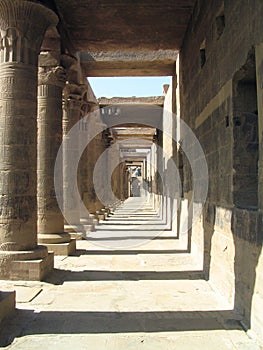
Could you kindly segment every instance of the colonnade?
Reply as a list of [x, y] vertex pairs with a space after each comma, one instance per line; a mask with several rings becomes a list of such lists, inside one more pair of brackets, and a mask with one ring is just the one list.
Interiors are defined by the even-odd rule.
[[[80, 72], [76, 72], [77, 62], [76, 58], [64, 54], [60, 51], [43, 50], [42, 44], [48, 28], [57, 26], [58, 18], [52, 10], [40, 4], [22, 0], [1, 0], [0, 5], [0, 162], [1, 177], [0, 190], [1, 194], [0, 215], [0, 279], [42, 280], [53, 268], [54, 253], [64, 256], [75, 252], [76, 244], [70, 233], [81, 229], [79, 203], [73, 201], [72, 188], [70, 184], [72, 176], [71, 157], [76, 155], [78, 147], [78, 138], [67, 144], [67, 134], [74, 124], [78, 122], [93, 101], [89, 101], [89, 85]], [[64, 136], [63, 167], [60, 188], [64, 198], [64, 205], [69, 207], [71, 226], [65, 230], [65, 222], [57, 201], [54, 185], [54, 168], [58, 151]], [[81, 166], [89, 166], [84, 161]]]
[[[68, 255], [74, 253], [76, 246], [74, 238], [81, 237], [87, 227], [94, 226], [94, 216], [83, 217], [80, 208], [80, 204], [75, 198], [71, 184], [75, 172], [70, 161], [77, 156], [79, 145], [79, 138], [68, 140], [68, 132], [86, 113], [97, 108], [96, 100], [83, 74], [76, 58], [62, 51], [59, 35], [53, 40], [56, 44], [53, 49], [45, 43], [46, 33], [55, 31], [58, 20], [57, 15], [50, 9], [38, 3], [25, 0], [1, 0], [0, 5], [0, 116], [0, 162], [1, 178], [0, 189], [1, 193], [0, 218], [0, 278], [10, 279], [41, 280], [53, 269], [53, 253], [60, 255]], [[90, 213], [98, 215], [105, 210], [104, 205], [96, 195], [92, 182], [92, 170], [100, 154], [109, 146], [111, 137], [106, 133], [98, 111], [92, 122], [101, 130], [86, 149], [79, 166], [79, 189], [82, 199]], [[54, 185], [54, 167], [63, 138], [63, 165], [59, 190], [63, 195], [64, 210], [68, 213], [66, 222], [59, 206]], [[120, 201], [125, 199], [125, 164], [119, 163], [113, 176], [113, 190]], [[101, 183], [105, 182], [105, 172], [101, 171]], [[108, 167], [114, 154], [109, 153]]]

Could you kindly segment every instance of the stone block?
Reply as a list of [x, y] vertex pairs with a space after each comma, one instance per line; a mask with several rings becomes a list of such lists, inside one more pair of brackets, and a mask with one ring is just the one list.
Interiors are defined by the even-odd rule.
[[71, 239], [70, 242], [65, 243], [51, 244], [45, 244], [45, 245], [48, 249], [49, 252], [54, 252], [54, 255], [59, 256], [64, 256], [73, 255], [76, 251], [76, 241], [75, 239]]
[[9, 271], [8, 276], [5, 276], [5, 279], [16, 280], [32, 280], [41, 281], [53, 270], [54, 266], [54, 253], [49, 253], [46, 257], [36, 260], [27, 260], [13, 261], [10, 263], [10, 267]]
[[5, 318], [13, 314], [15, 310], [15, 291], [4, 291], [6, 292], [0, 291], [0, 322]]

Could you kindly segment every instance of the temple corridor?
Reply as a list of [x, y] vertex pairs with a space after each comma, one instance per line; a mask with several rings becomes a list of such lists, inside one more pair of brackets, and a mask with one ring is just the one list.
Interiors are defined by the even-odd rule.
[[[47, 349], [104, 349], [263, 350], [263, 343], [263, 24], [263, 0], [257, 0], [22, 0], [0, 0], [0, 347], [10, 349], [36, 350]], [[135, 93], [126, 94], [122, 85], [117, 96], [113, 90], [114, 83], [121, 78], [126, 80], [126, 87], [131, 87], [131, 79], [137, 79]], [[94, 79], [110, 79], [110, 87], [105, 94], [95, 92]], [[140, 89], [147, 79], [158, 79], [158, 89], [141, 95]]]

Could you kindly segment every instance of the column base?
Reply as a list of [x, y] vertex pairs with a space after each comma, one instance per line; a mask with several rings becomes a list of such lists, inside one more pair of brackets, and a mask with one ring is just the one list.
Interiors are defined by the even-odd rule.
[[97, 222], [97, 220], [93, 214], [94, 218], [90, 218], [86, 219], [87, 218], [81, 218], [80, 220], [81, 224], [85, 227], [84, 228], [88, 225], [94, 226]]
[[85, 235], [85, 229], [83, 225], [81, 224], [77, 225], [64, 225], [64, 230], [70, 235], [71, 239], [82, 240]]
[[107, 211], [107, 216], [110, 216], [112, 213], [111, 208], [107, 207], [105, 207], [106, 213]]
[[106, 208], [102, 208], [101, 210], [100, 208], [101, 214], [102, 212], [105, 216], [106, 218], [108, 215], [108, 210], [107, 212]]
[[63, 232], [59, 233], [42, 233], [38, 234], [38, 243], [41, 244], [47, 245], [48, 244], [55, 244], [66, 243], [70, 242], [71, 238], [68, 232]]
[[74, 254], [76, 251], [76, 240], [71, 237], [70, 233], [66, 232], [61, 232], [63, 233], [38, 234], [38, 242], [46, 246], [49, 252], [53, 252], [55, 256], [66, 256]]
[[94, 214], [92, 218], [90, 217], [86, 219], [87, 218], [81, 218], [80, 221], [84, 228], [85, 232], [83, 236], [85, 237], [91, 232], [95, 231], [95, 226], [98, 222], [97, 218], [96, 220]]
[[14, 313], [15, 309], [15, 291], [1, 292], [0, 290], [0, 322], [5, 318], [12, 315]]
[[70, 225], [64, 225], [64, 229], [66, 233], [67, 232], [68, 233], [73, 231], [80, 232], [84, 233], [85, 232], [84, 228], [82, 224], [75, 224], [77, 225], [72, 224]]
[[43, 246], [38, 246], [35, 250], [29, 251], [19, 251], [15, 252], [9, 251], [0, 251], [0, 279], [9, 280], [22, 280], [33, 281], [31, 280], [39, 281], [43, 280], [49, 273], [53, 271], [54, 265], [54, 253], [48, 253], [47, 247]]
[[83, 240], [83, 236], [85, 235], [81, 232], [76, 232], [72, 231], [74, 232], [69, 232], [69, 233], [71, 237], [71, 239], [76, 240], [76, 241], [79, 240]]
[[74, 255], [76, 251], [76, 239], [71, 239], [70, 242], [55, 244], [50, 243], [45, 245], [47, 248], [49, 252], [53, 252], [55, 256], [65, 256]]
[[100, 210], [99, 210], [95, 212], [97, 213], [95, 214], [98, 221], [106, 220], [104, 219], [108, 216]]
[[97, 220], [96, 219], [96, 223], [89, 224], [86, 224], [84, 225], [85, 229], [85, 235], [90, 234], [88, 233], [93, 232], [97, 229], [95, 229], [95, 225], [97, 224]]

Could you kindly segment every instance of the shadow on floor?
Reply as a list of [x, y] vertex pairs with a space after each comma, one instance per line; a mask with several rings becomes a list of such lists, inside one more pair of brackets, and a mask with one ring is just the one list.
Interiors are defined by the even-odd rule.
[[155, 254], [184, 254], [189, 253], [189, 250], [165, 250], [167, 249], [159, 250], [153, 250], [155, 249], [149, 250], [83, 250], [79, 249], [81, 250], [77, 250], [75, 254], [73, 255], [78, 257], [82, 255], [131, 255], [150, 254], [154, 255]]
[[128, 240], [133, 239], [138, 240], [139, 237], [139, 239], [152, 240], [177, 240], [179, 239], [175, 236], [128, 236], [126, 237], [88, 237], [84, 239], [87, 241], [106, 241], [117, 240], [115, 241], [124, 240]]
[[59, 285], [63, 284], [66, 281], [128, 281], [151, 280], [197, 280], [204, 279], [203, 271], [163, 271], [159, 272], [149, 271], [106, 271], [96, 270], [74, 271], [68, 270], [54, 269], [54, 271], [45, 281], [52, 284]]
[[17, 310], [16, 317], [6, 321], [4, 326], [0, 332], [0, 346], [7, 346], [13, 342], [14, 338], [30, 335], [53, 334], [88, 334], [111, 333], [152, 332], [201, 331], [231, 329], [241, 329], [238, 320], [238, 316], [231, 310], [221, 311], [169, 312], [105, 312], [53, 311], [35, 312], [31, 310]]

